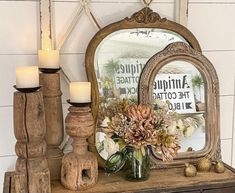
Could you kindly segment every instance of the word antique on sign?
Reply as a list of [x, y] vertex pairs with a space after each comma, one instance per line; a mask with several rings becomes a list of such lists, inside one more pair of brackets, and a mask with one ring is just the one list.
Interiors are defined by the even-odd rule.
[[155, 79], [153, 87], [153, 99], [156, 99], [165, 101], [169, 101], [168, 105], [170, 110], [173, 110], [179, 113], [192, 113], [196, 112], [195, 100], [194, 95], [192, 84], [192, 78], [191, 74], [158, 74]]

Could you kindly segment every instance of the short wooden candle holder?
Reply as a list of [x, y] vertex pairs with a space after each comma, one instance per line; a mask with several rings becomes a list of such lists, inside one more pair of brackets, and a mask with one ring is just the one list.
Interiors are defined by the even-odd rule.
[[88, 151], [88, 147], [87, 138], [93, 134], [94, 124], [94, 120], [92, 116], [90, 107], [88, 106], [78, 107], [72, 106], [69, 108], [69, 112], [65, 120], [66, 133], [73, 138], [73, 151], [69, 153], [64, 156], [62, 161], [61, 178], [61, 183], [67, 188], [73, 190], [84, 190], [93, 186], [96, 184], [98, 177], [98, 164], [96, 156], [92, 153]]
[[46, 150], [45, 135], [46, 131], [43, 98], [41, 90], [36, 92], [27, 93], [17, 92], [14, 93], [14, 133], [17, 140], [15, 147], [16, 153], [18, 157], [15, 168], [15, 172], [7, 172], [5, 175], [4, 189], [4, 193], [51, 193], [50, 180], [50, 173], [48, 168], [48, 164], [45, 156]]
[[42, 85], [43, 97], [45, 109], [46, 131], [46, 135], [47, 151], [46, 155], [48, 162], [51, 176], [51, 180], [60, 180], [61, 169], [62, 159], [64, 155], [62, 151], [59, 147], [63, 140], [64, 135], [63, 118], [62, 104], [61, 97], [62, 93], [60, 89], [60, 77], [59, 73], [49, 71], [43, 71], [40, 74], [40, 85]]

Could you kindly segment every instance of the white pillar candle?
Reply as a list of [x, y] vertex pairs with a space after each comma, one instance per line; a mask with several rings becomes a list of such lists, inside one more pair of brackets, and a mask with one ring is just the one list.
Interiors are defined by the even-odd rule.
[[16, 87], [19, 88], [31, 88], [38, 87], [39, 85], [39, 74], [38, 67], [36, 66], [28, 66], [26, 67], [17, 67], [16, 70]]
[[91, 102], [91, 83], [89, 82], [71, 82], [69, 86], [70, 94], [70, 100], [71, 102], [80, 103], [87, 103]]
[[39, 63], [39, 67], [42, 68], [58, 69], [59, 67], [59, 51], [57, 50], [39, 50], [38, 53]]

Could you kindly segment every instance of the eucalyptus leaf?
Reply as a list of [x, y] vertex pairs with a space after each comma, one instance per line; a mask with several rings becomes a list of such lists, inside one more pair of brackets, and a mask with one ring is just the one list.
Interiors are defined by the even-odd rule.
[[104, 141], [100, 141], [102, 142], [99, 142], [96, 144], [97, 150], [99, 153], [104, 150]]
[[143, 157], [141, 149], [138, 149], [134, 150], [134, 157], [137, 161], [138, 159], [138, 161], [141, 166], [143, 158]]
[[118, 143], [119, 147], [119, 150], [123, 150], [126, 146], [126, 142], [121, 138], [114, 138], [116, 139], [112, 139], [117, 143]]

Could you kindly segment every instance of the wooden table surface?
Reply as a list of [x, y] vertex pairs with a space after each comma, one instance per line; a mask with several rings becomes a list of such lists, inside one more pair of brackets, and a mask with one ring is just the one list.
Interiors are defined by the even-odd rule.
[[147, 181], [141, 182], [130, 182], [125, 180], [121, 172], [117, 174], [113, 175], [107, 175], [101, 171], [99, 175], [98, 183], [93, 187], [85, 191], [71, 191], [66, 189], [57, 181], [52, 182], [52, 193], [76, 193], [80, 192], [93, 193], [104, 193], [111, 192], [109, 193], [118, 192], [152, 192], [164, 191], [188, 190], [195, 189], [195, 187], [206, 188], [224, 187], [235, 186], [235, 173], [229, 169], [226, 169], [225, 173], [219, 174], [212, 171], [205, 173], [198, 173], [196, 177], [185, 177], [183, 173], [183, 168], [171, 168], [173, 169], [152, 170], [150, 177]]

